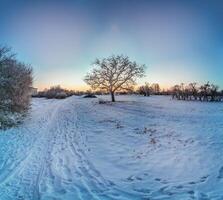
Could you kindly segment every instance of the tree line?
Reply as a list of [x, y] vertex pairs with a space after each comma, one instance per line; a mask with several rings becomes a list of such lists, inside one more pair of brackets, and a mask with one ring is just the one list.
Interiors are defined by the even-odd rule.
[[[134, 87], [136, 84], [136, 80], [145, 76], [145, 65], [138, 65], [135, 61], [131, 61], [128, 57], [121, 55], [113, 55], [109, 57], [102, 59], [97, 59], [93, 64], [93, 70], [85, 76], [85, 82], [90, 85], [93, 90], [99, 90], [107, 92], [105, 93], [110, 93], [112, 101], [115, 101], [115, 94], [123, 92], [128, 93], [133, 93]], [[134, 93], [146, 96], [150, 96], [151, 94], [168, 95], [172, 95], [173, 99], [184, 100], [214, 101], [222, 101], [223, 92], [219, 91], [219, 87], [215, 84], [211, 84], [208, 82], [202, 85], [198, 85], [198, 84], [194, 82], [187, 85], [184, 84], [176, 85], [170, 89], [165, 91], [161, 91], [159, 84], [156, 83], [152, 84], [146, 83], [138, 88]]]
[[206, 83], [202, 85], [197, 84], [196, 82], [192, 82], [194, 83], [190, 83], [187, 85], [183, 83], [179, 84], [181, 85], [176, 85], [171, 89], [172, 97], [173, 99], [182, 100], [190, 100], [209, 101], [213, 102], [214, 101], [223, 101], [223, 90], [220, 91], [218, 86], [209, 82]]
[[158, 83], [154, 83], [150, 84], [147, 82], [146, 81], [145, 85], [139, 86], [139, 87], [136, 92], [137, 93], [141, 95], [148, 96], [153, 95], [157, 95], [162, 94], [162, 92]]

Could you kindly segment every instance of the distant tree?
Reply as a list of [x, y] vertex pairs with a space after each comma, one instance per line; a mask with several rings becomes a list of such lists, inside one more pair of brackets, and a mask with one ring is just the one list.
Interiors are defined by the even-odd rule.
[[138, 93], [145, 96], [150, 96], [150, 88], [151, 90], [149, 83], [146, 82], [145, 85], [140, 86], [138, 89]]
[[115, 100], [115, 93], [119, 91], [124, 91], [133, 89], [133, 87], [136, 83], [137, 78], [140, 78], [144, 76], [144, 73], [145, 65], [139, 65], [135, 62], [130, 61], [129, 57], [127, 57], [122, 55], [118, 55], [116, 56], [114, 55], [107, 58], [101, 59], [102, 60], [96, 59], [96, 60], [93, 64], [94, 68], [92, 72], [86, 75], [84, 80], [94, 90], [96, 89], [105, 90], [110, 93], [112, 102], [116, 101]]
[[218, 92], [219, 86], [212, 84], [211, 85], [210, 89], [211, 101], [215, 101], [218, 95]]
[[154, 94], [159, 94], [160, 92], [160, 87], [158, 83], [153, 83], [151, 86], [151, 92]]
[[[55, 98], [56, 99], [63, 99], [72, 95], [73, 93], [68, 90], [64, 89], [59, 85], [55, 86], [50, 87], [50, 89], [45, 89], [43, 96], [44, 97], [48, 98], [49, 99]], [[41, 93], [40, 94], [41, 96]]]
[[197, 84], [196, 82], [192, 82], [194, 83], [189, 83], [189, 87], [188, 85], [190, 96], [190, 100], [191, 98], [192, 97], [193, 97], [195, 101], [196, 100], [197, 100], [198, 91]]
[[210, 85], [209, 81], [205, 84], [200, 86], [200, 101], [202, 96], [203, 98], [204, 101], [208, 101], [208, 96], [210, 92]]
[[223, 101], [223, 91], [219, 91], [219, 87], [218, 86], [214, 84], [210, 84], [209, 82], [205, 83], [205, 84], [198, 87], [197, 83], [194, 82], [187, 85], [183, 84], [183, 83], [180, 85], [176, 85], [171, 89], [172, 97], [177, 99], [180, 100], [191, 100], [210, 101]]
[[219, 96], [218, 101], [219, 101], [223, 100], [223, 91], [222, 89], [219, 93]]
[[180, 99], [186, 100], [184, 99], [186, 99], [185, 94], [185, 85], [186, 84], [182, 83], [180, 85]]

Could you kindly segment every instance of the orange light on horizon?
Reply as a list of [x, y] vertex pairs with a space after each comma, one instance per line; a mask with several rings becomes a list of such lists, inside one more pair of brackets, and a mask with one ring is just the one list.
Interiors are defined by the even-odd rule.
[[[49, 86], [41, 85], [37, 85], [35, 86], [34, 84], [34, 88], [35, 87], [39, 90], [37, 91], [42, 91], [56, 85], [60, 85], [62, 88], [70, 90], [79, 91], [84, 91], [91, 90], [90, 86], [86, 85], [76, 85], [70, 86], [66, 84], [62, 85], [64, 84], [57, 84], [53, 85], [47, 85]], [[160, 85], [160, 89], [162, 90], [166, 90], [170, 89], [173, 85], [168, 84], [164, 85], [166, 84], [161, 84], [157, 83]], [[137, 84], [135, 87], [136, 90], [140, 85], [144, 85], [142, 84]]]

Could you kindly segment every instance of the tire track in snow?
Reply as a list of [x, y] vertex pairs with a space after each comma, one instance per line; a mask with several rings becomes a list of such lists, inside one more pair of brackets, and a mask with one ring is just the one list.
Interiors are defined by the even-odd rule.
[[138, 194], [132, 192], [132, 193], [119, 189], [115, 184], [110, 181], [105, 179], [88, 159], [85, 153], [86, 147], [85, 136], [78, 128], [79, 121], [78, 116], [78, 111], [82, 109], [82, 104], [73, 98], [66, 102], [70, 106], [64, 105], [60, 107], [60, 113], [64, 113], [57, 118], [55, 126], [57, 126], [57, 140], [49, 159], [50, 163], [46, 168], [43, 176], [39, 184], [43, 188], [41, 195], [42, 199], [52, 199], [56, 198], [63, 199], [71, 199], [69, 198], [84, 200], [88, 199], [97, 200], [108, 200], [119, 199], [126, 200], [134, 197], [134, 199], [141, 199]]
[[[13, 168], [12, 173], [7, 174], [7, 179], [3, 179], [0, 188], [0, 199], [9, 200], [13, 200], [64, 199], [86, 200], [90, 199], [94, 200], [126, 200], [133, 199], [135, 200], [142, 199], [142, 193], [131, 191], [125, 191], [125, 188], [121, 188], [109, 180], [105, 179], [101, 173], [95, 168], [93, 163], [87, 157], [86, 135], [79, 129], [80, 120], [78, 116], [84, 109], [91, 109], [92, 103], [88, 106], [72, 97], [65, 100], [58, 101], [56, 105], [57, 109], [52, 112], [50, 117], [46, 121], [44, 127], [40, 127], [37, 132], [40, 137], [37, 140], [24, 160], [18, 158], [18, 166]], [[51, 112], [52, 105], [47, 112]]]
[[[58, 159], [65, 162], [65, 165], [61, 164], [61, 168], [58, 172], [57, 169], [50, 169], [52, 166], [47, 167], [48, 173], [47, 177], [55, 177], [60, 183], [60, 190], [63, 193], [58, 192], [58, 187], [56, 183], [52, 180], [48, 181], [48, 183], [43, 183], [46, 181], [42, 179], [42, 185], [51, 185], [51, 193], [46, 197], [52, 198], [56, 195], [61, 196], [65, 193], [72, 193], [74, 196], [74, 192], [78, 193], [77, 198], [80, 199], [98, 199], [93, 192], [94, 188], [91, 188], [82, 180], [87, 178], [81, 169], [80, 162], [83, 162], [83, 158], [78, 154], [73, 152], [71, 148], [71, 144], [70, 142], [73, 137], [72, 134], [77, 135], [76, 129], [72, 130], [77, 121], [71, 121], [71, 123], [67, 123], [69, 120], [67, 114], [69, 111], [65, 105], [59, 112], [66, 113], [65, 115], [60, 115], [57, 125], [58, 129], [57, 131], [60, 136], [59, 140], [60, 140], [57, 151], [62, 147], [63, 151], [61, 153], [68, 156], [69, 162], [73, 162], [71, 167], [68, 162], [64, 161], [65, 160], [61, 155], [57, 156]], [[67, 172], [67, 179], [60, 174], [65, 171]], [[74, 143], [76, 145], [79, 143], [76, 140]], [[79, 178], [75, 180], [76, 177], [78, 173]], [[79, 137], [75, 139], [80, 139]], [[76, 151], [76, 147], [75, 148]]]
[[[39, 182], [43, 173], [44, 165], [48, 157], [49, 153], [49, 148], [52, 135], [51, 127], [54, 123], [54, 121], [57, 117], [58, 112], [61, 102], [57, 102], [55, 110], [52, 112], [51, 116], [43, 128], [42, 127], [38, 130], [40, 137], [34, 144], [34, 145], [24, 159], [18, 159], [17, 165], [7, 174], [6, 178], [2, 180], [1, 185], [2, 187], [0, 195], [0, 199], [5, 199], [5, 196], [12, 196], [8, 199], [14, 199], [15, 196], [18, 199], [40, 199], [39, 188]], [[47, 134], [47, 139], [46, 137]]]
[[[66, 121], [71, 124], [72, 124], [73, 128], [73, 132], [77, 134], [73, 135], [72, 135], [67, 132], [64, 133], [67, 137], [67, 141], [69, 141], [69, 147], [74, 156], [78, 157], [78, 168], [84, 179], [83, 182], [91, 193], [93, 192], [93, 195], [94, 199], [123, 199], [121, 200], [127, 199], [125, 200], [132, 198], [137, 199], [141, 199], [140, 195], [136, 192], [131, 192], [120, 189], [111, 181], [105, 179], [89, 160], [87, 158], [84, 151], [84, 146], [86, 146], [84, 137], [83, 133], [79, 131], [78, 127], [79, 121], [78, 114], [78, 110], [81, 109], [77, 106], [84, 106], [77, 102], [74, 107], [75, 113], [74, 120], [70, 120], [70, 117], [62, 121]], [[71, 123], [75, 120], [75, 126]], [[64, 130], [68, 130], [70, 129], [66, 129]]]
[[[12, 142], [17, 145], [12, 147], [15, 148], [17, 148], [17, 152], [21, 152], [17, 155], [8, 155], [11, 156], [7, 159], [5, 159], [5, 161], [1, 169], [2, 173], [0, 175], [0, 186], [5, 183], [8, 179], [19, 171], [24, 165], [28, 159], [31, 155], [33, 151], [32, 150], [36, 145], [37, 144], [40, 138], [37, 138], [38, 140], [33, 142], [33, 143], [29, 141], [29, 143], [24, 150], [23, 147], [19, 146], [21, 144], [17, 141], [12, 141]], [[30, 127], [28, 126], [23, 129], [19, 129], [20, 131], [20, 133], [12, 133], [15, 134], [21, 134], [21, 132], [25, 132], [29, 134], [34, 137], [34, 134], [39, 134], [37, 133], [36, 132], [37, 127]], [[46, 124], [43, 126], [42, 121], [43, 120], [41, 120], [38, 125], [38, 132], [47, 128], [48, 123], [44, 123]], [[53, 114], [52, 112], [49, 118], [50, 118], [54, 115]], [[45, 136], [40, 134], [41, 138]], [[16, 156], [17, 157], [12, 157], [12, 156]], [[30, 138], [31, 137], [27, 138], [30, 139]]]

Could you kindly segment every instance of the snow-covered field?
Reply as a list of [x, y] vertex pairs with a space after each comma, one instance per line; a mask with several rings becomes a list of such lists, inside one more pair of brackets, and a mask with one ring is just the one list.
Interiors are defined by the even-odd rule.
[[[110, 200], [137, 200], [160, 199], [182, 200], [193, 199], [223, 199], [223, 103], [211, 103], [189, 102], [171, 100], [170, 97], [158, 97], [118, 96], [116, 104], [98, 104], [98, 99], [84, 99], [80, 97], [72, 97], [62, 100], [33, 99], [31, 113], [24, 123], [19, 127], [0, 132], [0, 200], [36, 200], [40, 199], [49, 200]], [[111, 97], [103, 96], [104, 100]]]

